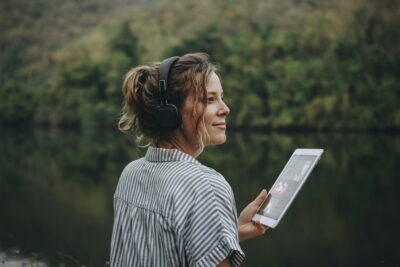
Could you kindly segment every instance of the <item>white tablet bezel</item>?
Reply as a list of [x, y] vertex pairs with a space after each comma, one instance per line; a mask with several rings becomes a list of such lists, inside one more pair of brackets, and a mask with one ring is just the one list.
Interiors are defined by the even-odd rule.
[[281, 214], [278, 219], [275, 219], [256, 213], [252, 219], [254, 221], [260, 221], [262, 224], [271, 228], [275, 228], [283, 217], [289, 207], [300, 190], [315, 166], [318, 162], [321, 156], [324, 151], [323, 149], [310, 149], [298, 148], [293, 153], [283, 169], [280, 174], [271, 188], [272, 189], [275, 185], [281, 176], [284, 171], [287, 167], [294, 156], [301, 155], [309, 155], [316, 156], [315, 160], [313, 161], [312, 165], [308, 170], [304, 178], [301, 182], [297, 189], [294, 193]]

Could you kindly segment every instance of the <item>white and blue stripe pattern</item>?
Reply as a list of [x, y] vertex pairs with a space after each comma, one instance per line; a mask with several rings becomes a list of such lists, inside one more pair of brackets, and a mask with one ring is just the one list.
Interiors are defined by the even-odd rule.
[[111, 246], [111, 266], [155, 266], [159, 267], [190, 266], [215, 266], [229, 256], [232, 266], [239, 266], [245, 257], [239, 245], [237, 230], [237, 216], [233, 193], [231, 188], [222, 175], [214, 170], [203, 165], [194, 158], [178, 150], [149, 147], [145, 157], [132, 162], [126, 166], [121, 175], [114, 197], [114, 222]]

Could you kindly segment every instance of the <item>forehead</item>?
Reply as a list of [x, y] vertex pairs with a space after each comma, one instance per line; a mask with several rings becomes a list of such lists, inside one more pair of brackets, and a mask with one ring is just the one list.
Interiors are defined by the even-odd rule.
[[210, 76], [209, 80], [206, 86], [207, 93], [222, 93], [223, 91], [223, 89], [220, 80], [218, 76], [214, 71]]

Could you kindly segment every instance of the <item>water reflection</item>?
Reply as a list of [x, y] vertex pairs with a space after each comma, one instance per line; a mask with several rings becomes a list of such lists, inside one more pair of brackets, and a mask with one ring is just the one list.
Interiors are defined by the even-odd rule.
[[[228, 143], [222, 146], [209, 148], [200, 156], [199, 160], [223, 173], [233, 187], [239, 211], [262, 190], [271, 186], [295, 148], [302, 147], [324, 147], [325, 152], [320, 162], [277, 229], [269, 231], [265, 236], [242, 243], [247, 255], [245, 266], [352, 266], [356, 265], [399, 266], [396, 254], [399, 235], [399, 197], [397, 193], [399, 168], [400, 136], [359, 134], [266, 134], [229, 133]], [[0, 247], [2, 251], [10, 251], [16, 248], [29, 259], [33, 253], [52, 266], [63, 264], [67, 266], [106, 266], [108, 262], [112, 219], [112, 196], [121, 170], [128, 162], [141, 156], [145, 153], [136, 149], [131, 137], [114, 132], [94, 133], [57, 132], [36, 131], [27, 133], [19, 132], [0, 132], [0, 196], [3, 203], [0, 207]], [[3, 263], [11, 257], [3, 254]]]
[[1, 252], [0, 253], [0, 266], [9, 267], [19, 267], [23, 266], [42, 267], [48, 267], [48, 264], [39, 260], [35, 254], [31, 255], [31, 257], [21, 257], [18, 250], [14, 250], [7, 253]]

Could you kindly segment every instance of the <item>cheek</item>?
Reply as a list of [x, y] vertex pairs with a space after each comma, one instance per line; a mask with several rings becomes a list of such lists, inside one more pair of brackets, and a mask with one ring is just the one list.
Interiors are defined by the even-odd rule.
[[214, 116], [215, 113], [212, 107], [208, 106], [207, 107], [204, 114], [204, 120], [207, 126], [210, 126], [212, 123]]

